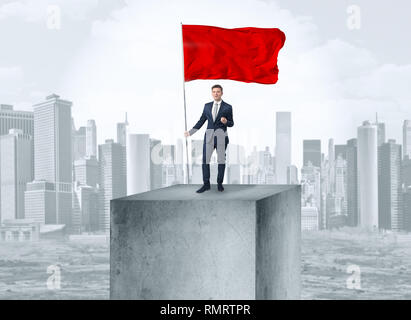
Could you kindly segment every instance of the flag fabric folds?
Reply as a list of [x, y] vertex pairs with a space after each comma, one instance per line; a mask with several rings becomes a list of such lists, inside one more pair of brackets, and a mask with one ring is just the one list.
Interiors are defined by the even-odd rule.
[[251, 82], [266, 84], [275, 84], [278, 79], [278, 74], [279, 70], [277, 64], [278, 53], [283, 46], [286, 38], [284, 33], [279, 28], [259, 28], [249, 27], [229, 29], [211, 26], [195, 25], [182, 25], [184, 56], [184, 73], [185, 81], [189, 81], [199, 79], [228, 79], [250, 83]]

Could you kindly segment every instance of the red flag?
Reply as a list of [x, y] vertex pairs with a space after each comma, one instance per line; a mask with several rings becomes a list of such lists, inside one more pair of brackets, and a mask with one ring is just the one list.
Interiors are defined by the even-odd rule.
[[277, 56], [279, 51], [283, 46], [286, 38], [284, 33], [279, 28], [257, 28], [251, 27], [228, 29], [217, 27], [197, 25], [183, 25], [184, 66], [185, 74], [185, 81], [189, 81], [197, 79], [227, 79], [245, 82], [253, 82], [265, 84], [273, 84], [277, 82], [278, 76]]

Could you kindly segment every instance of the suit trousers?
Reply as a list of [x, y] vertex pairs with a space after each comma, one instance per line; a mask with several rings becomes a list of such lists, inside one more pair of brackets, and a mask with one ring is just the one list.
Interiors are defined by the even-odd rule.
[[204, 184], [209, 184], [210, 176], [210, 165], [209, 165], [213, 151], [217, 148], [217, 160], [218, 166], [217, 183], [222, 185], [224, 178], [225, 166], [226, 154], [226, 150], [228, 142], [228, 138], [225, 132], [221, 129], [218, 129], [213, 132], [207, 130], [203, 145], [202, 171], [203, 175], [203, 180]]

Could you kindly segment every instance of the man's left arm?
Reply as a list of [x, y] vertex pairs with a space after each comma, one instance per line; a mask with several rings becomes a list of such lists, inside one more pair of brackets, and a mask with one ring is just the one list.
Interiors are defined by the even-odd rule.
[[229, 110], [229, 111], [227, 115], [227, 124], [226, 122], [227, 127], [233, 127], [234, 124], [233, 117], [232, 107], [230, 105]]

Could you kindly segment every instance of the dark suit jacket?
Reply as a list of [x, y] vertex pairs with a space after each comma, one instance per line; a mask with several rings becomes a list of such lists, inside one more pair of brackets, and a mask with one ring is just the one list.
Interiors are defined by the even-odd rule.
[[[193, 134], [202, 127], [206, 120], [208, 119], [207, 130], [211, 129], [215, 131], [220, 128], [225, 132], [227, 131], [227, 127], [231, 127], [234, 125], [232, 109], [232, 106], [222, 100], [218, 113], [216, 117], [215, 121], [213, 121], [212, 113], [212, 109], [214, 102], [210, 102], [205, 104], [202, 115], [199, 120], [190, 131], [189, 131], [191, 136]], [[224, 116], [227, 120], [227, 124], [223, 124], [220, 119]], [[228, 135], [226, 137], [227, 143], [229, 142]]]

